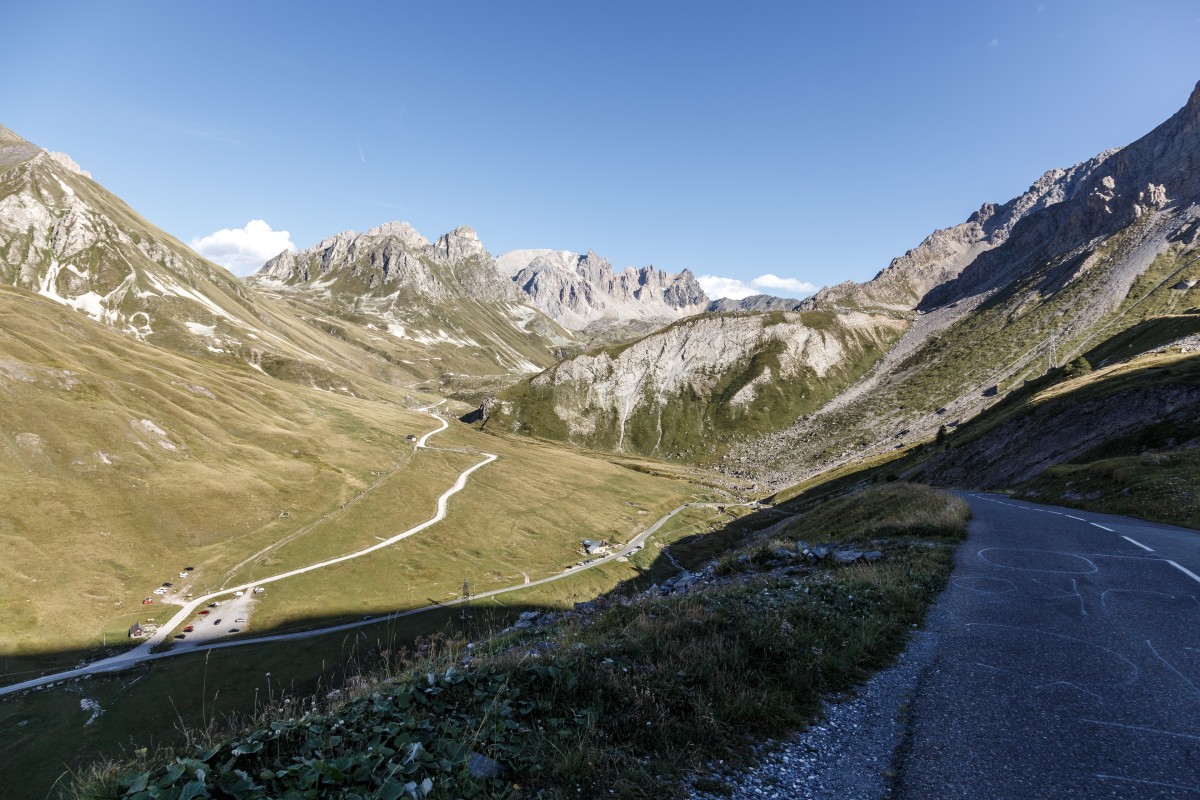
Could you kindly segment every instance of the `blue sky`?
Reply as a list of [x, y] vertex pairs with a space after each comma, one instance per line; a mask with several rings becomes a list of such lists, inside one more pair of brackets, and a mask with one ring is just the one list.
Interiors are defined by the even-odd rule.
[[303, 248], [332, 233], [404, 218], [431, 238], [462, 224], [472, 225], [493, 254], [517, 248], [594, 249], [620, 266], [649, 264], [742, 283], [772, 274], [780, 287], [867, 279], [934, 229], [961, 222], [984, 201], [1007, 201], [1051, 167], [1066, 166], [1141, 136], [1182, 106], [1200, 74], [1200, 6], [1189, 2], [1013, 2], [676, 3], [310, 3], [21, 3], [7, 9], [0, 122], [43, 147], [67, 152], [143, 215], [184, 241], [265, 221], [223, 242], [246, 245], [241, 272], [259, 250], [290, 242]]

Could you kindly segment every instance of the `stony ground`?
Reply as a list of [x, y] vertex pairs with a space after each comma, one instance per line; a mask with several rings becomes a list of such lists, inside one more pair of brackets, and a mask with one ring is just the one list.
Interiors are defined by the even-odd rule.
[[892, 756], [904, 737], [904, 715], [920, 674], [932, 655], [934, 641], [931, 634], [919, 631], [894, 665], [873, 677], [855, 696], [827, 702], [822, 720], [805, 731], [782, 741], [768, 741], [761, 746], [759, 762], [752, 770], [726, 771], [720, 763], [711, 764], [709, 773], [695, 777], [689, 800], [723, 800], [727, 798], [775, 798], [791, 800], [881, 800], [888, 795]]

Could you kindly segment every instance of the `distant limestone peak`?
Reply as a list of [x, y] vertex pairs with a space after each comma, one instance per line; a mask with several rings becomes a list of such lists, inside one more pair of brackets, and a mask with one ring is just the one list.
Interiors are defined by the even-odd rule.
[[709, 301], [692, 273], [686, 269], [676, 275], [648, 266], [615, 272], [611, 263], [591, 250], [582, 255], [563, 250], [513, 250], [497, 258], [496, 263], [501, 275], [510, 278], [543, 312], [568, 329], [581, 330], [594, 323], [624, 322], [634, 320], [667, 322], [704, 311]]
[[382, 224], [367, 231], [366, 236], [394, 236], [412, 248], [423, 248], [429, 246], [429, 241], [409, 223], [405, 221], [395, 221]]
[[474, 257], [488, 259], [489, 255], [480, 240], [475, 230], [467, 226], [461, 226], [441, 236], [433, 246], [434, 252], [445, 261], [455, 262]]
[[47, 156], [72, 172], [86, 178], [92, 178], [91, 173], [81, 168], [79, 164], [72, 159], [68, 154], [60, 152], [46, 151]]

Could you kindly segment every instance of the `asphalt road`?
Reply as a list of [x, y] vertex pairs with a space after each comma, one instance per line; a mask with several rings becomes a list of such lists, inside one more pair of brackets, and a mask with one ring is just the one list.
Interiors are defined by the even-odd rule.
[[895, 759], [892, 797], [901, 800], [1069, 798], [1122, 798], [1126, 800], [1200, 797], [1200, 532], [1113, 516], [1017, 502], [999, 495], [965, 494], [974, 512], [968, 541], [961, 547], [950, 586], [931, 610], [927, 626], [937, 642], [932, 659], [920, 678], [908, 714], [908, 734]]

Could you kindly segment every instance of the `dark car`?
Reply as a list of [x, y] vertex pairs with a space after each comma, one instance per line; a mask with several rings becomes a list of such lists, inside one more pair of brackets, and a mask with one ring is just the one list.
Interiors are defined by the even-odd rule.
[[184, 634], [180, 633], [181, 634], [177, 634], [173, 637], [176, 639], [181, 640], [186, 638]]
[[236, 628], [230, 628], [228, 632], [232, 633], [236, 633], [240, 631], [240, 629], [235, 627]]
[[218, 619], [215, 620], [213, 624], [216, 625], [220, 625], [222, 621], [222, 620], [218, 618]]
[[219, 602], [210, 602], [207, 607], [210, 608], [215, 608], [219, 606]]
[[169, 582], [165, 582], [161, 585], [164, 587], [172, 587], [174, 583]]

